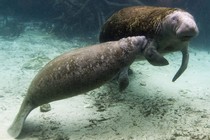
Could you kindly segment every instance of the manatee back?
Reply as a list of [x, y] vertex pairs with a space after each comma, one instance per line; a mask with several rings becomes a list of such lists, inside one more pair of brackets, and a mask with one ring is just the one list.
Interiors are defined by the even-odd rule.
[[118, 41], [109, 42], [96, 45], [88, 47], [81, 48], [64, 54], [59, 56], [47, 64], [36, 76], [33, 80], [29, 88], [27, 96], [38, 106], [55, 100], [58, 100], [74, 96], [82, 93], [91, 90], [100, 86], [112, 78], [124, 65], [128, 65], [132, 62], [135, 57], [131, 55], [131, 58], [126, 58], [125, 54], [119, 46]]
[[143, 35], [149, 38], [154, 38], [154, 36], [158, 33], [159, 29], [159, 25], [164, 18], [169, 14], [178, 9], [174, 8], [159, 7], [145, 6], [133, 6], [135, 7], [131, 7], [125, 8], [113, 14], [105, 23], [102, 27], [99, 37], [99, 41], [102, 42], [119, 40], [119, 39], [130, 36], [136, 36]]

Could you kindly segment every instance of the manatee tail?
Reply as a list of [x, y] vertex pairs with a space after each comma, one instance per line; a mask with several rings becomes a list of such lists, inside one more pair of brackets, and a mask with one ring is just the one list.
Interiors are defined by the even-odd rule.
[[20, 134], [22, 130], [25, 120], [28, 115], [34, 108], [26, 98], [25, 98], [17, 115], [14, 121], [10, 127], [9, 126], [8, 132], [12, 137], [17, 138]]
[[177, 72], [172, 80], [173, 82], [177, 80], [185, 70], [186, 69], [188, 65], [189, 57], [188, 47], [185, 47], [182, 51], [181, 49], [182, 55], [182, 62], [181, 66]]

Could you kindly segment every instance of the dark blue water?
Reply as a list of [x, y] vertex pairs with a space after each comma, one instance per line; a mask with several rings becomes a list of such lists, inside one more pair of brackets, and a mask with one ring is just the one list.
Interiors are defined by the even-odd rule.
[[[77, 0], [38, 0], [1, 0], [0, 5], [0, 15], [2, 15], [1, 21], [1, 31], [4, 26], [2, 25], [7, 19], [11, 17], [15, 18], [15, 21], [6, 22], [10, 25], [7, 25], [8, 28], [14, 28], [9, 32], [16, 32], [11, 35], [17, 35], [22, 32], [24, 27], [14, 27], [13, 22], [21, 24], [25, 21], [35, 20], [43, 22], [40, 26], [45, 29], [52, 31], [58, 35], [62, 35], [73, 36], [78, 35], [89, 36], [93, 36], [99, 32], [101, 26], [109, 16], [121, 8], [133, 5], [147, 5], [160, 6], [177, 7], [182, 8], [190, 12], [194, 16], [196, 20], [200, 30], [200, 35], [193, 41], [204, 46], [209, 46], [210, 42], [209, 40], [210, 36], [208, 32], [210, 31], [210, 27], [209, 23], [210, 19], [210, 2], [207, 0], [197, 1], [199, 0], [175, 0], [177, 1], [169, 0], [122, 0], [124, 1], [118, 0]], [[5, 35], [1, 33], [0, 34]]]

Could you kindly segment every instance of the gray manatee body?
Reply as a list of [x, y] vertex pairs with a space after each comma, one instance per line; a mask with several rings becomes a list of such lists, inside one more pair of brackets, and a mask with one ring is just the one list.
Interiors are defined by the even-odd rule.
[[148, 42], [144, 36], [138, 36], [136, 37], [132, 37], [124, 38], [118, 41], [114, 41], [95, 45], [82, 48], [62, 54], [45, 65], [45, 67], [41, 69], [32, 81], [18, 113], [13, 123], [9, 129], [8, 128], [8, 133], [15, 138], [19, 136], [23, 127], [26, 118], [31, 111], [35, 108], [39, 106], [56, 100], [60, 100], [66, 98], [78, 95], [96, 88], [101, 86], [106, 82], [110, 80], [122, 69], [129, 66], [133, 62], [136, 57], [136, 55], [141, 53], [141, 50], [143, 50], [148, 46]]
[[[129, 7], [121, 9], [112, 15], [105, 23], [102, 27], [99, 38], [100, 42], [112, 41], [129, 36], [136, 36], [141, 35], [146, 36], [146, 38], [151, 40], [153, 47], [153, 49], [145, 50], [144, 55], [147, 60], [153, 65], [158, 66], [163, 66], [167, 63], [158, 63], [153, 59], [147, 58], [147, 56], [154, 57], [148, 54], [152, 51], [156, 51], [163, 55], [169, 53], [178, 51], [182, 51], [182, 63], [180, 68], [174, 77], [172, 81], [174, 81], [184, 72], [187, 67], [189, 58], [188, 49], [189, 41], [199, 33], [198, 28], [194, 19], [191, 14], [181, 9], [177, 8], [160, 7], [144, 6], [132, 6], [134, 7]], [[140, 57], [141, 60], [145, 58], [141, 55]]]

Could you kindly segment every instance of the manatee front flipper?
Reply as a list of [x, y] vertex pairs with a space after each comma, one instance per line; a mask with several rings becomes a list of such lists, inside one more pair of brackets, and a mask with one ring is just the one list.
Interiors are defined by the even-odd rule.
[[119, 90], [122, 91], [129, 85], [128, 71], [129, 67], [125, 67], [121, 69], [119, 73], [118, 80], [119, 86]]
[[154, 42], [149, 42], [149, 43], [145, 49], [144, 48], [143, 54], [145, 58], [146, 58], [149, 63], [155, 66], [164, 66], [169, 64], [167, 60], [162, 56], [160, 55], [155, 46], [153, 43]]
[[189, 57], [188, 47], [185, 47], [182, 51], [181, 49], [182, 55], [182, 62], [181, 66], [177, 72], [172, 80], [173, 82], [178, 79], [180, 75], [184, 72], [188, 65]]

